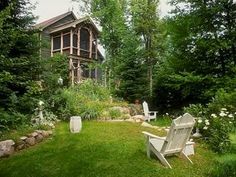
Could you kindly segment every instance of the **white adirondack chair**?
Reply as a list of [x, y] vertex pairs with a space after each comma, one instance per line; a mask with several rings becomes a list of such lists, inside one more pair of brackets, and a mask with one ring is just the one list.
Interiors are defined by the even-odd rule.
[[177, 154], [181, 155], [187, 159], [192, 163], [192, 162], [185, 153], [184, 149], [185, 149], [186, 144], [187, 144], [192, 131], [193, 127], [195, 123], [194, 117], [187, 113], [182, 116], [177, 118], [173, 121], [169, 131], [166, 137], [159, 137], [150, 133], [146, 132], [142, 132], [147, 138], [147, 155], [150, 159], [150, 155], [151, 151], [158, 157], [162, 164], [170, 168], [172, 168], [171, 166], [166, 159], [165, 156], [169, 155], [173, 155]]
[[144, 101], [142, 105], [143, 105], [144, 115], [146, 121], [147, 119], [149, 123], [150, 121], [150, 119], [155, 119], [156, 121], [157, 111], [149, 111], [148, 105], [146, 101]]

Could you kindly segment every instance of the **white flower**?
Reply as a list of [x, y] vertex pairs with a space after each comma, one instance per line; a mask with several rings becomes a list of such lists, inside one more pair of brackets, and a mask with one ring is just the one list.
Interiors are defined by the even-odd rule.
[[222, 117], [227, 116], [225, 115], [228, 115], [223, 112], [222, 111], [219, 115]]
[[211, 117], [216, 118], [217, 117], [216, 114], [211, 114]]
[[209, 128], [206, 126], [204, 126], [203, 129], [206, 130]]
[[205, 125], [210, 125], [210, 123], [209, 122], [205, 122]]
[[200, 119], [199, 118], [198, 123], [202, 123], [202, 120]]
[[221, 111], [227, 111], [227, 109], [225, 108], [221, 108]]
[[233, 124], [231, 123], [233, 122], [229, 121], [230, 124]]
[[166, 113], [167, 116], [170, 114]]
[[40, 106], [44, 104], [44, 102], [40, 100], [38, 103]]
[[229, 118], [233, 118], [234, 116], [231, 114], [228, 115]]

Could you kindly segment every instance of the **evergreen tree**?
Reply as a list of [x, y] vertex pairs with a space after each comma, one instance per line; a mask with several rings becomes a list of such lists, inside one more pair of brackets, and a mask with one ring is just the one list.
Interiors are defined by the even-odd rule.
[[0, 49], [1, 47], [0, 56], [0, 90], [1, 88], [0, 96], [0, 107], [1, 111], [5, 111], [11, 114], [18, 111], [22, 113], [29, 113], [35, 107], [34, 102], [32, 102], [33, 97], [37, 91], [37, 86], [34, 81], [38, 78], [39, 65], [38, 48], [38, 43], [37, 36], [35, 32], [32, 27], [33, 21], [34, 18], [30, 12], [29, 5], [30, 4], [28, 0], [0, 0]]
[[153, 66], [157, 63], [159, 51], [160, 35], [159, 30], [160, 30], [157, 10], [158, 2], [157, 0], [150, 0], [146, 1], [134, 0], [131, 1], [127, 0], [111, 0], [105, 1], [101, 0], [85, 1], [85, 3], [90, 9], [90, 11], [99, 22], [102, 28], [101, 41], [105, 48], [107, 53], [106, 62], [106, 66], [108, 69], [109, 81], [117, 94], [127, 100], [132, 101], [136, 99], [141, 99], [145, 94], [145, 99], [152, 97], [153, 73]]
[[169, 30], [168, 42], [169, 42], [166, 60], [159, 69], [156, 79], [157, 81], [155, 86], [157, 94], [156, 99], [159, 105], [165, 103], [166, 106], [169, 105], [183, 106], [189, 103], [194, 103], [198, 102], [203, 103], [207, 103], [215, 94], [217, 89], [222, 88], [230, 90], [235, 89], [235, 70], [236, 54], [235, 50], [236, 44], [236, 4], [231, 0], [211, 0], [207, 1], [189, 0], [172, 0], [172, 4], [177, 8], [173, 12], [172, 16], [168, 20], [168, 32]]
[[158, 56], [160, 56], [162, 38], [161, 25], [158, 14], [158, 8], [159, 0], [131, 0], [131, 16], [132, 20], [131, 21], [133, 28], [133, 29], [136, 33], [142, 40], [141, 46], [143, 46], [143, 52], [142, 56], [145, 63], [147, 67], [147, 77], [149, 85], [149, 87], [147, 87], [149, 91], [149, 97], [151, 98], [153, 95], [153, 69], [156, 64], [158, 61]]

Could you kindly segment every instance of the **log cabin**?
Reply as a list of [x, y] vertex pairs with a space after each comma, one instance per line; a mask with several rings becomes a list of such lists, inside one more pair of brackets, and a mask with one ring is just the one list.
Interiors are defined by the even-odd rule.
[[52, 57], [56, 54], [66, 55], [68, 59], [69, 65], [69, 74], [72, 86], [76, 83], [80, 83], [83, 79], [90, 78], [97, 80], [101, 80], [102, 74], [101, 70], [98, 68], [92, 68], [88, 66], [91, 64], [101, 64], [104, 58], [98, 48], [98, 40], [99, 30], [90, 18], [90, 17], [77, 18], [72, 11], [70, 11], [35, 25], [35, 28], [39, 30], [40, 41], [46, 41], [48, 47], [41, 47], [40, 52], [40, 56], [45, 58]]

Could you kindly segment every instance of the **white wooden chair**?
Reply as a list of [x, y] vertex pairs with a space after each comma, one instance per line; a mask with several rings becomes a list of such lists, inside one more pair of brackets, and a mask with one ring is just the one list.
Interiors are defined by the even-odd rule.
[[148, 105], [146, 101], [144, 101], [142, 105], [143, 105], [143, 108], [145, 120], [149, 120], [147, 121], [150, 122], [150, 119], [155, 119], [156, 121], [157, 111], [149, 111]]
[[159, 137], [150, 133], [146, 132], [141, 132], [146, 136], [147, 140], [147, 155], [150, 159], [150, 153], [151, 151], [156, 155], [163, 165], [167, 166], [167, 167], [171, 168], [170, 164], [168, 162], [165, 157], [165, 156], [178, 154], [183, 156], [184, 157], [192, 163], [192, 162], [185, 153], [184, 149], [185, 149], [186, 144], [187, 144], [192, 131], [193, 127], [195, 123], [194, 117], [187, 113], [184, 114], [184, 115], [175, 119], [174, 119], [166, 137]]

